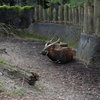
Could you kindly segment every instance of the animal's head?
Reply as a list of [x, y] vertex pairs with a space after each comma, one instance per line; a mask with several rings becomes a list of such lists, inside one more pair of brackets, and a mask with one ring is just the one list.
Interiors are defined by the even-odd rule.
[[48, 54], [48, 53], [51, 48], [55, 48], [55, 46], [60, 40], [59, 38], [57, 41], [53, 42], [52, 43], [53, 39], [49, 41], [45, 44], [45, 45], [41, 53], [41, 54], [45, 55]]

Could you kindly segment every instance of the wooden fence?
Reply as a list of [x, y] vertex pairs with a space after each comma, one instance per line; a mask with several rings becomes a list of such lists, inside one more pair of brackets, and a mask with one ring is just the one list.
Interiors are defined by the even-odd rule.
[[82, 25], [83, 25], [84, 14], [84, 10], [83, 7], [80, 6], [76, 8], [71, 8], [66, 5], [62, 5], [57, 8], [52, 8], [44, 9], [40, 6], [35, 7], [35, 21], [39, 22], [52, 23], [67, 24]]
[[95, 5], [90, 6], [92, 5], [88, 5], [90, 4], [86, 2], [83, 6], [79, 6], [74, 8], [69, 7], [66, 5], [60, 5], [59, 7], [53, 8], [44, 9], [40, 6], [35, 7], [35, 21], [38, 22], [51, 23], [64, 24], [71, 25], [69, 24], [74, 25], [83, 26], [83, 33], [92, 34], [96, 33], [96, 34], [100, 33], [100, 10], [96, 10], [100, 8], [99, 5], [97, 8], [97, 4], [98, 6], [100, 3], [100, 1], [96, 0], [95, 1], [97, 2], [93, 4]]

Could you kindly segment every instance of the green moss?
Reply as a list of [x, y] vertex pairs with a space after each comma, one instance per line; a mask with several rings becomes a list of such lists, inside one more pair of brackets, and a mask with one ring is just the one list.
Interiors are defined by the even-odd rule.
[[24, 7], [20, 6], [11, 6], [3, 5], [5, 6], [0, 6], [0, 10], [7, 10], [14, 11], [16, 14], [21, 15], [22, 15], [24, 11], [29, 10], [35, 8], [32, 6], [22, 6]]
[[2, 8], [7, 9], [11, 9], [18, 10], [31, 9], [35, 7], [31, 6], [22, 6], [24, 7], [20, 6], [11, 6], [3, 5], [5, 6], [0, 6], [0, 9], [4, 9]]

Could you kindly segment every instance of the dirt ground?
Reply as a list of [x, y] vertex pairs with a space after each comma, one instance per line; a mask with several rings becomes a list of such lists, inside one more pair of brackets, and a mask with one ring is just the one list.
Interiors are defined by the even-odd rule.
[[33, 40], [13, 39], [4, 39], [6, 40], [0, 39], [0, 49], [6, 48], [8, 55], [6, 54], [0, 54], [0, 58], [10, 63], [20, 67], [26, 70], [28, 70], [37, 73], [40, 77], [39, 81], [37, 82], [35, 86], [30, 86], [24, 82], [23, 86], [21, 81], [17, 79], [13, 79], [13, 80], [8, 77], [1, 75], [0, 76], [0, 81], [4, 82], [5, 87], [7, 88], [9, 92], [12, 91], [13, 91], [13, 87], [19, 87], [23, 89], [24, 91], [24, 96], [7, 96], [1, 93], [0, 96], [0, 100], [100, 100], [100, 67], [91, 65], [92, 66], [88, 66], [84, 63], [80, 61], [76, 60], [74, 60], [74, 61], [63, 65], [54, 63], [49, 59], [45, 56], [41, 55], [40, 53], [44, 46], [44, 42], [42, 41]]

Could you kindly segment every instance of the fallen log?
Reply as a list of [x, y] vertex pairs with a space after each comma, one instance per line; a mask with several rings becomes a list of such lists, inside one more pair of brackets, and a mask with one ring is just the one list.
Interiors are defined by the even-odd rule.
[[15, 67], [13, 67], [9, 65], [5, 64], [6, 65], [0, 66], [0, 73], [2, 73], [2, 75], [6, 76], [12, 79], [20, 79], [22, 81], [26, 82], [30, 85], [35, 85], [36, 81], [40, 80], [39, 79], [39, 75], [33, 72], [25, 71], [25, 70], [18, 67], [13, 66]]

